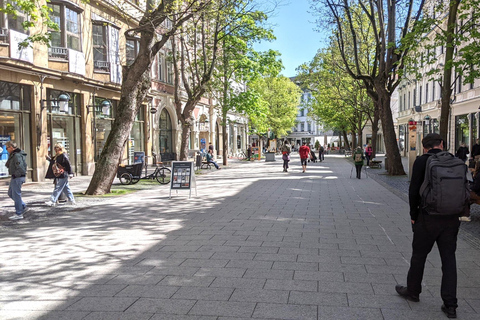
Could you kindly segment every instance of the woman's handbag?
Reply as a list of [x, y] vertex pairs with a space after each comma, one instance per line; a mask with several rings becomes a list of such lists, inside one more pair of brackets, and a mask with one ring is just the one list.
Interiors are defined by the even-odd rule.
[[284, 153], [282, 157], [283, 160], [285, 161], [289, 161], [290, 159], [289, 154], [288, 153]]
[[52, 166], [52, 170], [55, 177], [59, 177], [63, 175], [65, 171], [63, 166], [60, 165], [60, 164], [55, 161]]

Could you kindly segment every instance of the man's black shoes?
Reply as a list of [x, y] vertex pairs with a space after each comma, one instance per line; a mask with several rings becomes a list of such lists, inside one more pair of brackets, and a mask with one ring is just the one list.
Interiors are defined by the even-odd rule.
[[395, 290], [396, 288], [397, 293], [408, 300], [415, 302], [419, 302], [419, 297], [418, 295], [414, 295], [408, 292], [408, 291], [407, 287], [400, 285], [396, 285]]
[[448, 318], [457, 318], [456, 313], [456, 308], [454, 307], [447, 307], [444, 305], [442, 305], [441, 308], [442, 311], [446, 314]]

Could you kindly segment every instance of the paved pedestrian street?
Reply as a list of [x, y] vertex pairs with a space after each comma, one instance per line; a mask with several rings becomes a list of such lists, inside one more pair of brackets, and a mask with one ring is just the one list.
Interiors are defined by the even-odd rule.
[[[0, 230], [0, 319], [67, 319], [108, 320], [112, 319], [153, 320], [200, 319], [204, 320], [265, 319], [423, 319], [447, 319], [440, 309], [441, 262], [436, 247], [429, 256], [425, 270], [423, 290], [418, 303], [408, 301], [397, 295], [394, 288], [397, 283], [405, 284], [409, 263], [412, 236], [407, 203], [371, 178], [350, 178], [352, 163], [344, 158], [328, 156], [325, 162], [308, 165], [307, 172], [302, 174], [298, 156], [292, 158], [290, 172], [283, 173], [280, 157], [274, 162], [241, 162], [197, 176], [198, 196], [188, 199], [188, 192], [174, 193], [170, 200], [168, 186], [152, 185], [148, 190], [100, 201], [78, 198], [78, 206], [49, 208], [41, 206], [52, 190], [38, 190], [39, 197], [27, 186], [25, 190], [27, 203], [37, 212], [44, 212], [42, 218], [4, 223]], [[460, 237], [457, 250], [459, 319], [480, 319], [480, 251]], [[11, 210], [13, 205], [2, 190], [2, 207]], [[70, 181], [74, 189], [79, 180]]]

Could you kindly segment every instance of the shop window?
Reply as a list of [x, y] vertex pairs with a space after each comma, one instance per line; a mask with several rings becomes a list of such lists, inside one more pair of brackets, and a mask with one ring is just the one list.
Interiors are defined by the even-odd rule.
[[51, 58], [68, 59], [68, 53], [67, 49], [72, 49], [77, 51], [81, 51], [80, 23], [81, 9], [72, 6], [68, 6], [62, 3], [49, 3], [48, 6], [52, 11], [50, 14], [51, 19], [58, 25], [59, 30], [50, 30], [51, 37], [50, 41], [52, 46], [49, 49], [49, 57]]
[[107, 25], [100, 23], [96, 22], [92, 24], [92, 38], [93, 50], [94, 66], [94, 70], [98, 71], [102, 71], [109, 72], [110, 70], [110, 65], [108, 61], [108, 57], [107, 50], [108, 47], [107, 42]]
[[95, 128], [94, 126], [95, 133], [95, 150], [94, 157], [96, 162], [103, 149], [107, 138], [111, 131], [111, 130], [115, 115], [117, 106], [117, 101], [112, 100], [108, 100], [111, 104], [110, 108], [103, 108], [102, 106], [103, 102], [107, 100], [106, 98], [95, 96]]
[[127, 66], [130, 66], [135, 60], [138, 54], [139, 48], [139, 41], [136, 39], [131, 38], [127, 38], [126, 41], [126, 62]]
[[[134, 121], [130, 135], [128, 147], [129, 163], [133, 163], [134, 161], [134, 153], [138, 151], [144, 151], [144, 122], [142, 121], [138, 120]], [[138, 112], [142, 114], [142, 111]], [[144, 117], [139, 117], [142, 118]]]
[[[8, 170], [5, 164], [8, 159], [8, 153], [5, 147], [6, 141], [15, 141], [20, 148], [26, 151], [27, 155], [26, 159], [28, 168], [32, 168], [32, 151], [30, 125], [31, 93], [32, 87], [13, 83], [0, 81], [0, 178], [8, 177]], [[29, 169], [29, 178], [31, 178]]]
[[9, 110], [31, 110], [31, 88], [28, 86], [22, 85], [15, 83], [0, 81], [0, 109]]
[[455, 150], [457, 150], [462, 142], [468, 143], [470, 135], [469, 134], [469, 126], [468, 115], [463, 115], [459, 116], [455, 116], [455, 130], [456, 134], [455, 139]]
[[168, 112], [164, 109], [163, 109], [160, 116], [159, 127], [159, 150], [161, 154], [171, 153], [173, 152], [172, 143], [173, 139], [172, 138], [173, 133], [172, 128], [171, 118]]

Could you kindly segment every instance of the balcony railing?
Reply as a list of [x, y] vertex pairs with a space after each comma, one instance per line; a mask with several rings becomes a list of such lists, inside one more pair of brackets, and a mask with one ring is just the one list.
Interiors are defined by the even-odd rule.
[[68, 60], [68, 50], [67, 48], [59, 47], [50, 47], [49, 50], [49, 58], [51, 58], [63, 60]]
[[110, 63], [106, 61], [94, 61], [94, 70], [98, 70], [108, 72], [110, 71]]
[[8, 29], [4, 28], [0, 28], [0, 43], [8, 43], [8, 36], [9, 34]]

